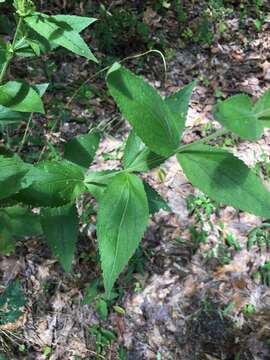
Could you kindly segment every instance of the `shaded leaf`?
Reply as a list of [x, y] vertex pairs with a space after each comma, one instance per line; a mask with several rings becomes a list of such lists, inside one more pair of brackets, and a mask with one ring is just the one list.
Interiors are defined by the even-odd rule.
[[100, 139], [100, 135], [94, 132], [92, 133], [77, 136], [71, 140], [67, 142], [64, 146], [64, 158], [86, 168], [88, 168], [92, 162], [95, 156], [99, 143]]
[[143, 235], [147, 225], [149, 212], [148, 208], [147, 199], [141, 179], [132, 174], [121, 173], [115, 176], [109, 184], [100, 202], [97, 219], [97, 234], [105, 289], [107, 296], [111, 291], [114, 283], [127, 264], [129, 259], [134, 253]]
[[267, 191], [259, 177], [240, 160], [230, 153], [225, 150], [200, 144], [188, 146], [184, 151], [177, 154], [177, 158], [185, 174], [191, 183], [214, 200], [234, 207], [253, 214], [264, 217], [270, 217], [270, 193]]
[[174, 116], [175, 116], [177, 129], [178, 129], [179, 136], [180, 138], [185, 127], [187, 113], [188, 111], [189, 103], [193, 90], [197, 83], [198, 82], [194, 81], [189, 84], [183, 87], [182, 89], [175, 93], [165, 98], [165, 102]]
[[[17, 123], [22, 121], [26, 121], [29, 119], [30, 113], [26, 113], [22, 112], [14, 111], [9, 108], [0, 105], [0, 124], [2, 121], [6, 125], [10, 123]], [[43, 96], [48, 87], [49, 83], [46, 83], [42, 84], [37, 84], [33, 86], [33, 89], [41, 96]]]
[[115, 64], [108, 73], [107, 78], [107, 82], [109, 90], [121, 111], [123, 115], [130, 123], [134, 128], [136, 133], [149, 148], [149, 149], [158, 154], [166, 157], [172, 155], [178, 147], [179, 140], [178, 131], [175, 120], [175, 116], [171, 112], [157, 91], [140, 77], [136, 76], [131, 72], [117, 64]]
[[223, 125], [229, 130], [233, 132], [242, 138], [249, 140], [257, 140], [261, 137], [263, 129], [263, 125], [258, 119], [256, 115], [253, 110], [253, 105], [251, 99], [247, 95], [239, 94], [231, 97], [222, 102], [218, 102], [214, 109], [213, 113], [215, 118]]
[[76, 198], [84, 188], [84, 173], [82, 169], [75, 164], [63, 160], [61, 161], [44, 161], [39, 163], [31, 169], [25, 178], [25, 182], [29, 183], [29, 187], [19, 193], [16, 197], [17, 200], [29, 205], [40, 206], [60, 206], [76, 200]]
[[38, 93], [31, 87], [26, 83], [22, 81], [10, 81], [0, 86], [0, 105], [4, 106], [10, 109], [15, 111], [26, 112], [37, 112], [44, 113], [43, 103]]
[[[36, 13], [23, 19], [26, 21], [26, 22], [31, 28], [42, 36], [50, 42], [52, 42], [65, 48], [74, 53], [87, 58], [88, 59], [97, 62], [97, 60], [87, 45], [78, 32], [73, 30], [74, 22], [72, 26], [68, 23], [62, 19], [58, 19], [54, 16], [49, 16], [44, 14]], [[85, 24], [84, 19], [81, 23]]]
[[69, 272], [71, 269], [75, 251], [76, 249], [76, 245], [79, 232], [79, 221], [75, 205], [68, 204], [62, 207], [50, 209], [51, 208], [42, 209], [41, 214], [41, 224], [49, 247], [53, 255], [58, 259], [65, 271]]
[[18, 156], [11, 157], [7, 157], [0, 155], [0, 199], [8, 198], [11, 195], [16, 193], [20, 190], [26, 186], [25, 181], [25, 176], [29, 170], [30, 166], [22, 161]]
[[171, 212], [172, 211], [168, 204], [167, 203], [156, 190], [149, 185], [145, 180], [143, 183], [148, 202], [149, 212], [151, 215], [156, 213], [160, 210], [162, 209], [166, 211]]
[[158, 166], [166, 160], [166, 158], [157, 154], [153, 153], [147, 146], [145, 146], [141, 139], [136, 135], [134, 130], [132, 130], [129, 135], [125, 148], [123, 160], [124, 168], [129, 169], [140, 172], [147, 171]]

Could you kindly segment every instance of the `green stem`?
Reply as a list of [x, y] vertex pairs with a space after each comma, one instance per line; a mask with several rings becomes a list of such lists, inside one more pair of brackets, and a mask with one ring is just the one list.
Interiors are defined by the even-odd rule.
[[20, 29], [22, 25], [23, 18], [21, 17], [20, 17], [17, 25], [13, 40], [12, 42], [9, 56], [2, 69], [0, 75], [0, 83], [2, 83], [6, 74], [8, 67], [11, 61], [14, 56], [14, 52], [17, 41], [19, 35]]
[[206, 137], [194, 142], [188, 144], [182, 145], [177, 149], [177, 151], [178, 153], [183, 151], [187, 148], [195, 144], [199, 144], [211, 141], [212, 140], [214, 140], [221, 136], [225, 135], [225, 134], [229, 133], [229, 131], [225, 129], [221, 129], [219, 130], [218, 130], [212, 134]]

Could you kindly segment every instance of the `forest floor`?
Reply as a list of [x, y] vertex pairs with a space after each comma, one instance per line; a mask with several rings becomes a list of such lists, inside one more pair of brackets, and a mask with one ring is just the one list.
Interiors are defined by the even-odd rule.
[[[116, 287], [118, 296], [109, 307], [109, 313], [104, 321], [104, 311], [97, 311], [96, 300], [84, 305], [86, 290], [100, 275], [97, 256], [94, 215], [86, 216], [92, 224], [83, 226], [72, 273], [64, 273], [41, 239], [32, 238], [18, 244], [14, 255], [0, 258], [2, 284], [6, 285], [16, 278], [21, 281], [27, 299], [24, 315], [14, 324], [0, 328], [0, 346], [9, 353], [10, 359], [61, 360], [71, 359], [188, 360], [270, 360], [270, 289], [265, 283], [261, 268], [270, 258], [266, 244], [270, 237], [267, 231], [257, 232], [253, 246], [247, 247], [250, 231], [262, 223], [261, 218], [227, 207], [219, 206], [193, 188], [187, 181], [175, 159], [170, 159], [160, 169], [147, 173], [147, 179], [167, 200], [173, 212], [167, 213], [162, 210], [152, 218], [140, 248], [134, 256], [128, 269], [120, 278]], [[199, 82], [192, 95], [184, 139], [187, 143], [210, 134], [217, 125], [211, 114], [212, 106], [216, 101], [237, 93], [246, 92], [255, 99], [270, 86], [270, 13], [266, 6], [264, 24], [259, 32], [254, 31], [254, 20], [247, 17], [242, 26], [237, 12], [225, 19], [227, 30], [221, 34], [216, 34], [210, 47], [174, 39], [165, 79], [161, 60], [157, 54], [149, 54], [143, 59], [131, 59], [124, 65], [143, 75], [164, 95], [172, 93], [195, 79]], [[76, 81], [88, 79], [95, 70], [80, 59], [67, 56], [64, 62], [55, 64], [53, 55], [45, 69], [54, 83], [54, 89], [46, 100], [52, 110], [46, 118], [36, 117], [31, 135], [38, 140], [33, 144], [26, 144], [24, 152], [34, 153], [40, 139], [46, 139], [53, 151], [67, 139], [96, 126], [103, 129], [103, 138], [94, 167], [99, 167], [101, 159], [107, 169], [118, 165], [122, 154], [122, 142], [127, 136], [128, 127], [121, 117], [112, 100], [107, 97], [103, 76], [90, 79], [90, 88], [85, 87], [80, 99], [75, 98], [68, 108], [64, 107], [71, 95], [65, 91], [67, 87], [76, 88]], [[256, 143], [245, 142], [235, 137], [223, 137], [220, 142], [252, 167], [257, 166], [258, 172], [269, 182], [270, 131], [266, 130], [261, 140]], [[149, 21], [161, 21], [156, 13], [146, 9]], [[28, 69], [35, 79], [34, 70], [43, 77], [41, 69], [33, 68], [29, 64]], [[16, 72], [21, 75], [24, 70], [23, 64], [17, 64]], [[106, 330], [112, 338], [110, 344], [106, 343]]]

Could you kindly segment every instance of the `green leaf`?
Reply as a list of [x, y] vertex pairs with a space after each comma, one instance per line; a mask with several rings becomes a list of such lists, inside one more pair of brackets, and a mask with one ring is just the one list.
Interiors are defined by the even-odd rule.
[[147, 226], [149, 213], [147, 199], [141, 179], [132, 174], [121, 173], [115, 176], [108, 185], [105, 193], [100, 202], [97, 220], [97, 234], [103, 274], [104, 284], [107, 296], [111, 291], [114, 283], [127, 264], [130, 258], [134, 253], [137, 248]]
[[96, 172], [92, 172], [85, 176], [85, 187], [86, 185], [88, 191], [95, 197], [97, 201], [100, 201], [108, 184], [111, 180], [117, 173], [117, 171], [113, 170], [103, 170], [105, 171]]
[[255, 104], [254, 109], [254, 111], [259, 120], [265, 128], [266, 127], [270, 127], [270, 89], [266, 90], [262, 96], [260, 96], [260, 97]]
[[101, 320], [106, 321], [108, 317], [108, 308], [107, 303], [104, 299], [100, 298], [96, 300], [96, 310]]
[[38, 93], [31, 87], [26, 83], [22, 81], [10, 81], [0, 87], [0, 105], [4, 106], [10, 109], [15, 111], [26, 112], [37, 112], [44, 113], [43, 103]]
[[72, 15], [55, 15], [50, 17], [53, 21], [54, 19], [56, 23], [61, 23], [68, 24], [74, 31], [79, 33], [97, 20], [98, 19], [93, 18], [80, 16]]
[[229, 130], [233, 132], [239, 136], [244, 139], [251, 140], [257, 140], [261, 137], [263, 129], [263, 125], [258, 119], [256, 115], [253, 110], [253, 105], [251, 99], [247, 95], [241, 94], [230, 97], [223, 102], [218, 102], [213, 111], [214, 117], [223, 125]]
[[178, 129], [175, 121], [175, 117], [156, 90], [141, 78], [135, 75], [123, 67], [115, 64], [108, 73], [107, 78], [107, 84], [110, 92], [120, 109], [123, 115], [130, 123], [134, 128], [136, 133], [153, 152], [165, 157], [170, 156], [176, 151], [179, 142]]
[[151, 187], [148, 183], [144, 181], [143, 183], [148, 202], [149, 212], [151, 215], [156, 213], [160, 210], [162, 209], [168, 212], [170, 212], [172, 211], [170, 207], [169, 207], [167, 203], [155, 189]]
[[76, 245], [79, 232], [79, 221], [75, 205], [68, 204], [62, 207], [50, 209], [51, 208], [42, 209], [41, 214], [41, 224], [49, 247], [54, 256], [58, 259], [65, 271], [69, 272], [71, 269], [75, 251], [76, 249]]
[[78, 136], [67, 142], [64, 147], [64, 158], [86, 168], [88, 168], [92, 162], [95, 156], [99, 143], [100, 139], [100, 135], [94, 132], [87, 134]]
[[65, 161], [46, 161], [48, 160], [39, 163], [29, 171], [25, 178], [25, 182], [30, 185], [28, 188], [20, 192], [16, 197], [17, 200], [29, 205], [40, 206], [61, 206], [70, 202], [75, 201], [76, 198], [84, 188], [84, 171], [78, 165]]
[[25, 174], [29, 171], [30, 167], [29, 165], [24, 163], [20, 158], [16, 156], [12, 157], [7, 157], [0, 155], [0, 199], [8, 198], [10, 195], [14, 194], [20, 190], [25, 187]]
[[188, 111], [189, 103], [193, 90], [197, 83], [196, 81], [193, 81], [174, 94], [171, 95], [164, 100], [167, 105], [176, 118], [176, 123], [178, 130], [179, 136], [180, 138], [182, 134], [185, 127], [187, 113]]
[[206, 145], [194, 144], [177, 154], [177, 158], [186, 176], [192, 184], [217, 202], [223, 203], [253, 214], [264, 217], [270, 217], [270, 194], [263, 185], [259, 177], [240, 160], [225, 150]]
[[40, 220], [39, 215], [34, 214], [29, 209], [18, 206], [14, 206], [12, 207], [4, 208], [0, 209], [0, 253], [9, 254], [14, 250], [16, 243], [16, 239], [20, 239], [26, 236], [37, 236], [42, 234], [42, 230], [40, 224]]
[[23, 314], [22, 309], [26, 302], [23, 290], [19, 281], [12, 281], [5, 290], [0, 296], [0, 325], [12, 323], [16, 322]]
[[[97, 62], [97, 60], [90, 50], [87, 45], [77, 31], [73, 31], [74, 22], [72, 26], [65, 21], [61, 20], [57, 20], [54, 16], [49, 16], [44, 14], [38, 13], [33, 14], [35, 15], [23, 18], [26, 22], [31, 28], [42, 36], [50, 42], [54, 43], [63, 47], [74, 53], [87, 58], [88, 59]], [[83, 27], [86, 21], [82, 20]]]
[[126, 145], [124, 153], [123, 162], [125, 169], [129, 169], [140, 172], [147, 171], [158, 166], [166, 160], [166, 158], [157, 154], [153, 153], [147, 146], [145, 146], [141, 139], [136, 135], [134, 130], [132, 130], [129, 135]]
[[[20, 112], [16, 111], [13, 111], [10, 109], [0, 105], [0, 124], [1, 122], [6, 125], [12, 123], [16, 123], [24, 121], [28, 121], [29, 117], [32, 114], [28, 113]], [[37, 84], [33, 86], [33, 89], [41, 96], [43, 96], [49, 85], [48, 83], [43, 83], [45, 84]]]

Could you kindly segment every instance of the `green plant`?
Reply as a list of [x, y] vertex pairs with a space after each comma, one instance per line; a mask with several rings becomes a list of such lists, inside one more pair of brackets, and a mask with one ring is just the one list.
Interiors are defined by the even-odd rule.
[[21, 286], [19, 282], [15, 280], [15, 282], [10, 283], [3, 293], [0, 294], [0, 325], [16, 322], [23, 314], [22, 309], [25, 304], [25, 299], [23, 291]]
[[[213, 141], [230, 131], [247, 140], [256, 141], [270, 122], [269, 90], [254, 105], [248, 95], [237, 95], [216, 104], [214, 111], [215, 118], [226, 127], [192, 144], [180, 144], [191, 94], [196, 83], [192, 82], [179, 91], [164, 99], [148, 83], [116, 62], [109, 69], [106, 78], [109, 91], [132, 128], [125, 147], [120, 169], [92, 172], [88, 170], [94, 158], [101, 135], [94, 131], [76, 137], [65, 144], [63, 155], [57, 153], [52, 160], [39, 161], [34, 164], [24, 162], [19, 156], [6, 149], [1, 150], [0, 161], [0, 178], [1, 226], [1, 246], [3, 252], [10, 252], [10, 242], [19, 236], [44, 234], [49, 247], [66, 271], [71, 271], [79, 230], [79, 221], [76, 204], [83, 193], [89, 193], [98, 201], [97, 236], [106, 297], [110, 298], [110, 294], [115, 282], [136, 250], [146, 229], [149, 216], [161, 209], [169, 210], [164, 199], [139, 175], [158, 166], [175, 154], [188, 180], [216, 202], [229, 205], [262, 217], [270, 218], [270, 196], [259, 177], [239, 159], [226, 150], [206, 143]], [[17, 24], [16, 32], [11, 43], [1, 43], [0, 123], [14, 118], [18, 121], [27, 121], [33, 112], [45, 113], [41, 96], [48, 85], [32, 86], [23, 81], [5, 81], [7, 70], [14, 56], [37, 56], [46, 51], [61, 46], [90, 60], [96, 61], [94, 56], [78, 33], [92, 23], [95, 19], [65, 15], [50, 16], [35, 12], [33, 3], [29, 0], [17, 0], [15, 4]], [[32, 207], [40, 208], [40, 214], [33, 214]], [[34, 224], [30, 229], [26, 226], [28, 221]]]

